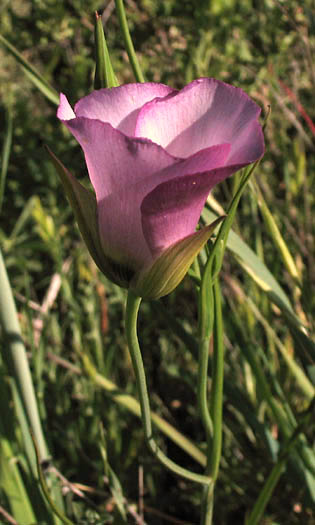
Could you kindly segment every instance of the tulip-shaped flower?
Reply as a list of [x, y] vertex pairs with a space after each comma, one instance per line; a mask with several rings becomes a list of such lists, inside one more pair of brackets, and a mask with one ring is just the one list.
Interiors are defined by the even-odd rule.
[[67, 126], [82, 148], [95, 195], [87, 190], [55, 159], [56, 164], [75, 212], [81, 232], [96, 263], [107, 276], [121, 286], [133, 288], [138, 295], [148, 298], [157, 298], [170, 292], [183, 277], [195, 256], [210, 236], [210, 229], [195, 230], [210, 189], [216, 184], [241, 168], [259, 159], [264, 153], [263, 133], [258, 120], [260, 109], [242, 90], [210, 78], [202, 78], [191, 83], [179, 91], [156, 83], [131, 84], [95, 91], [80, 100], [72, 110], [65, 96], [61, 94], [57, 117]]

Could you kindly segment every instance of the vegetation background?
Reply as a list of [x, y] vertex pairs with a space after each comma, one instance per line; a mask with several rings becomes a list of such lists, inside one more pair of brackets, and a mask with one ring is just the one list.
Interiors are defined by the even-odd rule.
[[[266, 0], [215, 0], [211, 2], [170, 0], [127, 0], [125, 4], [133, 41], [146, 79], [180, 88], [195, 78], [209, 75], [243, 88], [266, 112], [270, 104], [271, 113], [266, 130], [266, 155], [255, 175], [257, 185], [246, 190], [233, 228], [269, 269], [293, 306], [296, 317], [308, 328], [306, 333], [274, 302], [259, 281], [259, 271], [250, 271], [236, 250], [227, 251], [221, 277], [226, 346], [223, 456], [215, 500], [215, 525], [244, 523], [279, 455], [280, 449], [312, 398], [311, 382], [315, 377], [315, 346], [308, 334], [314, 334], [315, 293], [314, 237], [315, 233], [315, 159], [314, 155], [315, 117], [315, 10], [313, 0], [296, 1]], [[87, 177], [81, 150], [56, 118], [56, 108], [28, 79], [16, 60], [0, 42], [0, 146], [5, 144], [13, 121], [13, 133], [0, 224], [1, 246], [14, 293], [37, 397], [42, 424], [52, 459], [46, 464], [50, 491], [61, 489], [65, 514], [78, 523], [106, 523], [198, 524], [200, 487], [173, 476], [156, 463], [144, 446], [141, 423], [96, 376], [90, 364], [125, 393], [136, 397], [134, 378], [123, 332], [125, 292], [108, 282], [96, 269], [81, 241], [70, 207], [43, 145], [47, 144], [71, 171], [81, 177]], [[94, 10], [102, 16], [112, 63], [120, 84], [134, 81], [122, 39], [113, 1], [87, 0], [2, 0], [0, 7], [0, 31], [58, 92], [63, 91], [72, 103], [92, 90], [94, 74]], [[194, 352], [197, 323], [197, 301], [193, 282], [187, 277], [176, 292], [156, 303], [144, 303], [141, 308], [139, 331], [154, 410], [203, 449], [204, 433], [196, 412], [196, 361]], [[7, 342], [2, 331], [3, 354], [0, 363], [1, 396], [0, 403], [3, 419], [0, 429], [0, 523], [58, 523], [47, 519], [47, 510], [37, 486], [27, 443], [29, 439], [14, 393], [14, 375], [6, 356]], [[288, 461], [263, 518], [263, 524], [315, 524], [314, 418]], [[159, 444], [176, 462], [199, 471], [199, 465], [160, 431]], [[214, 198], [226, 209], [238, 182], [237, 175], [216, 189]], [[281, 250], [280, 238], [293, 258]]]

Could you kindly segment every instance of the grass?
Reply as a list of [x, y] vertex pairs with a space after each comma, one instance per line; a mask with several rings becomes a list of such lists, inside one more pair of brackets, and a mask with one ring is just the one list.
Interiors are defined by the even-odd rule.
[[[267, 154], [255, 174], [255, 180], [243, 196], [232, 228], [237, 237], [230, 238], [220, 277], [225, 335], [225, 377], [223, 415], [223, 454], [215, 495], [214, 524], [245, 523], [277, 461], [286, 458], [269, 504], [264, 510], [261, 524], [314, 524], [315, 479], [314, 474], [314, 417], [303, 425], [313, 394], [315, 375], [314, 329], [314, 219], [315, 206], [314, 113], [312, 98], [315, 83], [314, 36], [315, 17], [311, 0], [301, 6], [269, 0], [263, 2], [235, 1], [194, 2], [133, 0], [125, 3], [130, 30], [144, 76], [150, 80], [179, 87], [199, 76], [213, 76], [243, 88], [262, 106], [264, 115], [271, 105], [271, 114], [266, 129]], [[71, 210], [43, 145], [47, 144], [74, 174], [86, 176], [82, 154], [75, 142], [56, 120], [53, 93], [65, 91], [73, 103], [92, 89], [94, 71], [93, 12], [105, 6], [98, 1], [71, 0], [62, 2], [15, 0], [0, 6], [0, 32], [43, 77], [55, 91], [41, 93], [0, 40], [0, 135], [3, 194], [0, 231], [1, 248], [17, 306], [18, 317], [50, 458], [43, 466], [49, 491], [59, 508], [75, 523], [151, 523], [199, 523], [200, 488], [165, 471], [148, 453], [135, 407], [135, 381], [123, 331], [125, 292], [106, 280], [97, 270], [82, 243]], [[139, 334], [154, 412], [199, 448], [193, 457], [159, 428], [156, 438], [161, 449], [184, 467], [201, 474], [206, 441], [196, 410], [197, 298], [194, 280], [187, 277], [175, 292], [158, 302], [142, 303], [139, 321]], [[0, 462], [0, 522], [23, 525], [61, 523], [47, 510], [34, 467], [34, 453], [27, 427], [27, 415], [16, 386], [14, 369], [6, 358], [11, 343], [3, 328], [0, 334], [3, 351], [0, 361], [1, 391]], [[133, 81], [133, 74], [123, 47], [116, 12], [108, 2], [103, 17], [113, 69], [120, 83]], [[226, 209], [239, 181], [238, 174], [216, 189], [210, 207]], [[301, 432], [289, 448], [297, 427]], [[209, 208], [203, 216], [208, 221]]]

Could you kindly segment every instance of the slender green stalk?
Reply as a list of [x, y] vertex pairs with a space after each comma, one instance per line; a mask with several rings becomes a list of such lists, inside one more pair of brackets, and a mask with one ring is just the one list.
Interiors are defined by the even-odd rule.
[[134, 48], [130, 34], [124, 7], [123, 0], [115, 0], [116, 8], [119, 21], [124, 40], [127, 53], [137, 82], [144, 82], [145, 80], [140, 67]]
[[5, 137], [2, 150], [2, 158], [0, 174], [0, 212], [1, 214], [4, 192], [5, 184], [7, 172], [12, 140], [13, 122], [12, 113], [9, 107], [6, 113], [7, 120], [5, 133]]
[[209, 350], [213, 324], [213, 296], [212, 283], [211, 279], [203, 279], [199, 295], [199, 346], [198, 369], [197, 396], [199, 414], [205, 430], [208, 449], [211, 446], [212, 432], [213, 431], [211, 418], [208, 406], [208, 392], [207, 388], [208, 384], [208, 372]]
[[212, 482], [210, 476], [196, 474], [178, 465], [167, 457], [158, 446], [153, 438], [151, 418], [149, 398], [147, 389], [145, 373], [137, 335], [137, 317], [141, 299], [129, 291], [127, 299], [125, 328], [128, 345], [134, 370], [141, 409], [141, 415], [146, 441], [149, 448], [155, 457], [167, 468], [174, 473], [195, 482], [208, 485]]
[[202, 503], [201, 521], [201, 525], [212, 525], [214, 493], [215, 483], [218, 476], [222, 447], [222, 421], [223, 399], [224, 358], [223, 331], [222, 315], [220, 286], [217, 277], [213, 284], [213, 306], [214, 312], [213, 335], [213, 356], [212, 375], [211, 398], [211, 411], [213, 430], [212, 442], [208, 444], [208, 460], [206, 470], [206, 474], [210, 475], [212, 479], [212, 484], [204, 488]]
[[[100, 387], [110, 394], [112, 399], [135, 415], [141, 418], [141, 410], [140, 405], [134, 397], [120, 392], [116, 384], [97, 372], [86, 353], [81, 355], [85, 370], [95, 385]], [[169, 423], [157, 414], [151, 411], [151, 419], [155, 426], [182, 449], [202, 466], [206, 467], [206, 458], [201, 450]]]
[[0, 249], [0, 321], [7, 341], [6, 356], [12, 364], [18, 388], [30, 427], [35, 437], [42, 460], [47, 460], [49, 456], [42, 429], [33, 385], [27, 357], [24, 345], [22, 338], [15, 305], [11, 288], [3, 259], [2, 254]]
[[204, 339], [200, 341], [199, 349], [198, 370], [197, 397], [199, 414], [205, 430], [207, 443], [209, 445], [211, 444], [213, 431], [213, 425], [209, 411], [208, 406], [208, 372], [209, 350], [209, 344], [210, 342], [208, 338], [204, 338]]
[[[202, 508], [201, 525], [208, 525], [212, 524], [214, 484], [218, 474], [222, 444], [222, 413], [223, 391], [223, 361], [224, 355], [222, 318], [220, 292], [217, 276], [220, 271], [228, 235], [234, 219], [238, 204], [249, 179], [260, 161], [257, 161], [254, 165], [245, 171], [241, 178], [238, 189], [229, 207], [227, 216], [220, 229], [205, 266], [201, 283], [199, 301], [199, 362], [198, 385], [198, 401], [200, 416], [204, 425], [207, 439], [207, 453], [208, 459], [207, 463], [206, 474], [210, 475], [213, 483], [204, 489], [202, 501]], [[214, 307], [215, 314], [214, 327], [214, 343], [213, 376], [211, 399], [211, 417], [208, 411], [205, 373], [206, 375], [208, 367], [208, 359], [207, 355], [213, 326], [213, 314], [212, 307]], [[212, 440], [210, 431], [213, 426], [213, 433]]]
[[213, 353], [212, 379], [211, 396], [211, 412], [213, 424], [213, 436], [212, 451], [210, 461], [210, 474], [214, 481], [215, 482], [218, 476], [222, 447], [222, 418], [223, 396], [224, 362], [223, 326], [222, 316], [221, 293], [218, 279], [215, 279], [214, 286], [214, 312]]

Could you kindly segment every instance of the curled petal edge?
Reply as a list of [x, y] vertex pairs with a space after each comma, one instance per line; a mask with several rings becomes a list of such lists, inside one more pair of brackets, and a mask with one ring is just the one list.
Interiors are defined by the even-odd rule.
[[195, 258], [209, 239], [216, 227], [224, 220], [225, 216], [218, 218], [211, 224], [173, 244], [168, 248], [154, 261], [150, 267], [144, 269], [135, 275], [130, 284], [130, 287], [135, 294], [147, 300], [155, 300], [172, 292], [178, 286], [185, 276]]

